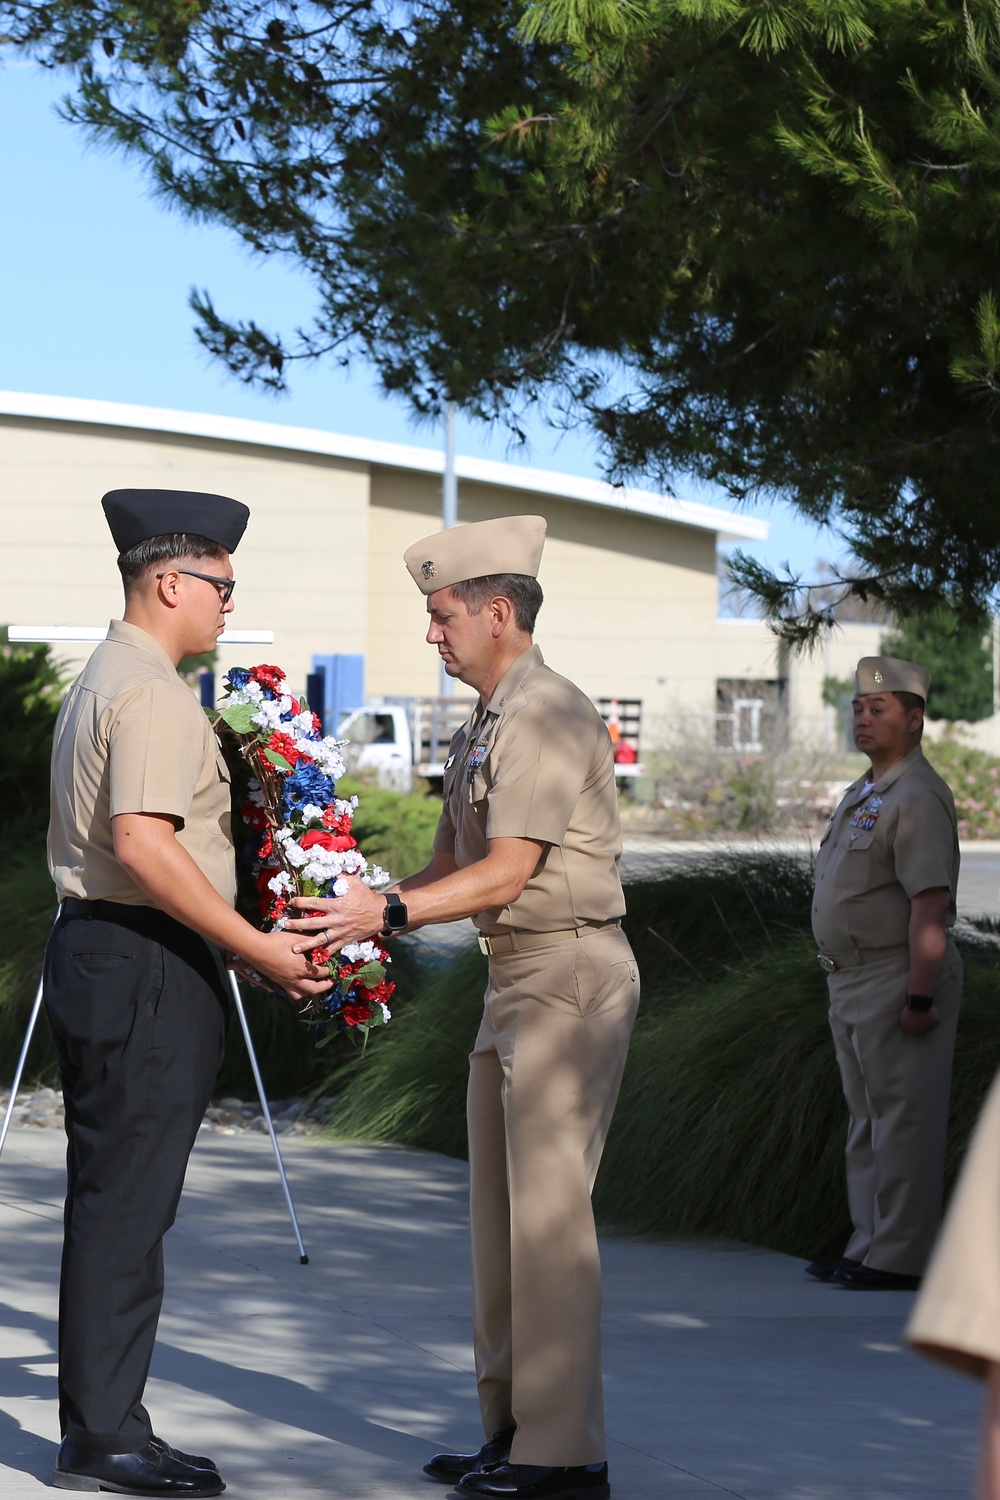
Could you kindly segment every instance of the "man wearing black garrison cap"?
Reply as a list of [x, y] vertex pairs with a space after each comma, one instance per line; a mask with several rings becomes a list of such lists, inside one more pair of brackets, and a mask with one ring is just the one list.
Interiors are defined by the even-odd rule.
[[175, 669], [182, 658], [212, 650], [230, 612], [235, 584], [230, 558], [247, 525], [248, 507], [226, 497], [173, 491], [119, 490], [104, 496], [103, 506], [119, 555], [126, 607], [68, 692], [55, 727], [48, 859], [61, 904], [44, 959], [45, 1003], [59, 1057], [66, 1109], [68, 1179], [59, 1314], [59, 1387], [62, 1440], [53, 1477], [56, 1487], [140, 1495], [216, 1496], [225, 1487], [212, 1460], [180, 1452], [156, 1437], [142, 1401], [163, 1293], [162, 1238], [174, 1218], [188, 1159], [221, 1059], [228, 992], [223, 951], [237, 952], [296, 998], [324, 991], [330, 982], [293, 950], [293, 934], [261, 934], [234, 912], [235, 873], [228, 772], [207, 718]]

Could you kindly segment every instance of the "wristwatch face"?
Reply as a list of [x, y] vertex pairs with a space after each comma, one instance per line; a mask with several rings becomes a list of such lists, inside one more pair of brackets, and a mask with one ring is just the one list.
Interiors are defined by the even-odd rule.
[[384, 926], [387, 931], [402, 931], [407, 925], [408, 915], [406, 907], [398, 895], [389, 893], [386, 898], [386, 905], [384, 919]]

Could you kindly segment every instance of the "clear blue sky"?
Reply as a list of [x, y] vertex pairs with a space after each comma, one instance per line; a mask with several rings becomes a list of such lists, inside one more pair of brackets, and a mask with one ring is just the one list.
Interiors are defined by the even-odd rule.
[[[348, 372], [319, 366], [294, 372], [292, 395], [280, 399], [248, 390], [202, 352], [194, 337], [187, 299], [192, 286], [207, 288], [221, 312], [285, 330], [310, 320], [311, 297], [308, 282], [283, 261], [254, 259], [228, 231], [191, 222], [152, 199], [139, 169], [119, 155], [96, 151], [80, 130], [59, 120], [53, 108], [68, 81], [23, 62], [0, 65], [0, 199], [4, 206], [0, 259], [3, 292], [0, 331], [0, 389], [93, 398], [224, 414], [433, 446], [441, 441], [440, 429], [414, 422], [405, 403], [381, 396], [367, 367], [358, 361]], [[529, 426], [530, 449], [512, 448], [507, 434], [461, 419], [458, 451], [591, 476], [600, 474], [594, 447], [584, 435], [556, 433], [539, 422]], [[771, 520], [771, 541], [748, 545], [755, 556], [811, 571], [816, 558], [837, 556], [839, 545], [781, 505], [758, 512]], [[679, 496], [729, 506], [726, 495], [678, 480]]]

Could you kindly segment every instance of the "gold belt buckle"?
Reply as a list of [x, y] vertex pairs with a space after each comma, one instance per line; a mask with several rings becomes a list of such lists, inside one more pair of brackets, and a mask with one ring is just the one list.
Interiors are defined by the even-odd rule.
[[821, 952], [817, 956], [817, 960], [826, 973], [831, 974], [837, 970], [837, 965], [835, 960], [829, 954]]
[[484, 955], [490, 956], [492, 953], [492, 944], [489, 937], [480, 934], [478, 938], [479, 948]]

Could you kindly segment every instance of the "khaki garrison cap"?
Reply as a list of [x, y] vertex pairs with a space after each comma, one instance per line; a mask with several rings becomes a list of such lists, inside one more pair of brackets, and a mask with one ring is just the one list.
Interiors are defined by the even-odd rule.
[[404, 562], [411, 576], [425, 595], [470, 579], [505, 573], [537, 577], [546, 533], [546, 519], [540, 516], [521, 515], [499, 518], [440, 531], [422, 539], [407, 549], [404, 555]]
[[878, 656], [864, 657], [857, 663], [855, 683], [855, 695], [860, 696], [882, 692], [907, 692], [920, 697], [926, 702], [931, 679], [931, 673], [922, 666], [902, 659]]

